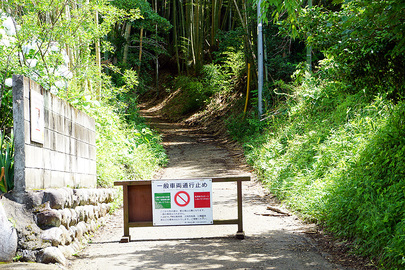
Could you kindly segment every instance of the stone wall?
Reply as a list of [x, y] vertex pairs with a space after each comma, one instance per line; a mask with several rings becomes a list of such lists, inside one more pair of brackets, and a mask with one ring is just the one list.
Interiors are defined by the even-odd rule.
[[15, 163], [14, 192], [22, 192], [32, 189], [39, 189], [68, 187], [82, 187], [91, 188], [97, 186], [96, 169], [95, 121], [90, 117], [49, 92], [35, 82], [21, 75], [13, 75], [13, 104], [15, 147]]
[[[86, 245], [91, 234], [100, 226], [104, 224], [116, 195], [116, 189], [80, 189], [60, 188], [26, 192], [23, 197], [19, 197], [17, 202], [11, 193], [5, 194], [5, 197], [0, 198], [0, 206], [4, 206], [6, 218], [0, 210], [0, 222], [2, 218], [13, 223], [13, 228], [17, 231], [18, 239], [15, 236], [15, 242], [0, 243], [0, 258], [12, 258], [16, 256], [23, 262], [58, 263], [66, 266], [66, 260], [79, 251]], [[9, 256], [1, 252], [5, 250], [10, 250]], [[9, 238], [9, 233], [5, 235]]]

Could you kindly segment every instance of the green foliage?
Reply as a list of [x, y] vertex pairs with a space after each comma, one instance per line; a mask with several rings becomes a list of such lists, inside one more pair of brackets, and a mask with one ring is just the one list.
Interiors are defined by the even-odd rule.
[[327, 202], [326, 207], [330, 210], [326, 214], [327, 223], [333, 231], [342, 236], [353, 238], [363, 254], [376, 256], [385, 268], [390, 269], [396, 267], [405, 266], [403, 259], [405, 255], [404, 235], [405, 225], [405, 143], [405, 102], [399, 102], [380, 125], [372, 119], [369, 120], [374, 131], [358, 156], [348, 168], [350, 174], [337, 176], [334, 180], [335, 182], [331, 189], [331, 198]]
[[236, 117], [233, 117], [227, 120], [226, 122], [229, 133], [233, 139], [242, 141], [243, 142], [247, 142], [251, 140], [251, 136], [255, 136], [261, 133], [265, 125], [263, 122], [259, 121], [257, 115], [250, 115], [247, 117], [243, 114], [241, 114]]
[[78, 107], [83, 109], [91, 116], [95, 118], [96, 122], [97, 137], [96, 141], [97, 149], [97, 165], [98, 185], [102, 187], [112, 187], [114, 181], [127, 180], [135, 180], [151, 178], [158, 168], [166, 163], [167, 159], [162, 146], [160, 137], [149, 129], [146, 125], [139, 123], [130, 125], [120, 116], [114, 112], [115, 108], [105, 103], [100, 104], [97, 102], [82, 102]]
[[4, 133], [0, 131], [0, 191], [4, 193], [9, 191], [14, 188], [14, 144], [13, 137], [7, 138]]
[[0, 113], [1, 117], [0, 118], [0, 130], [5, 130], [13, 126], [13, 111], [12, 106], [13, 102], [12, 89], [8, 86], [3, 92], [2, 101], [1, 99]]
[[178, 116], [185, 115], [196, 111], [202, 108], [208, 98], [212, 94], [210, 89], [205, 88], [201, 82], [196, 79], [184, 76], [180, 76], [176, 78], [175, 87], [177, 89], [181, 89], [183, 96], [181, 100], [181, 104], [178, 104], [180, 109], [175, 112]]
[[338, 237], [342, 237], [354, 241], [354, 250], [375, 259], [382, 268], [393, 269], [403, 268], [405, 249], [404, 241], [405, 195], [405, 172], [404, 168], [405, 134], [405, 104], [402, 100], [395, 105], [385, 97], [377, 96], [371, 101], [364, 93], [348, 94], [347, 86], [337, 81], [320, 78], [327, 76], [334, 64], [325, 60], [320, 77], [310, 76], [297, 72], [297, 76], [300, 86], [290, 89], [290, 96], [269, 113], [265, 121], [249, 120], [230, 122], [231, 133], [243, 143], [249, 161], [267, 187], [294, 210], [299, 211], [304, 218], [322, 223]]
[[405, 39], [403, 32], [405, 25], [401, 18], [405, 9], [405, 4], [400, 1], [376, 1], [372, 2], [361, 0], [343, 2], [340, 9], [335, 11], [327, 10], [322, 7], [316, 7], [311, 10], [302, 10], [300, 18], [301, 22], [301, 32], [304, 37], [311, 33], [307, 38], [307, 42], [316, 49], [323, 51], [326, 57], [336, 62], [336, 76], [355, 87], [350, 88], [351, 93], [363, 91], [371, 97], [377, 93], [386, 94], [391, 98], [397, 99], [403, 96], [405, 89], [403, 82], [405, 75], [404, 60], [404, 49]]

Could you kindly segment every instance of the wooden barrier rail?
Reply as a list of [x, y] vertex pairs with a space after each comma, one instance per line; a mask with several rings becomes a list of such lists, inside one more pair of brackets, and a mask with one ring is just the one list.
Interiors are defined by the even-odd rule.
[[[141, 181], [118, 181], [114, 182], [114, 186], [123, 186], [123, 198], [124, 234], [120, 242], [122, 243], [129, 242], [131, 238], [129, 231], [129, 227], [149, 227], [153, 226], [152, 193], [152, 180], [143, 180]], [[212, 179], [212, 183], [225, 182], [237, 182], [237, 201], [238, 215], [237, 219], [219, 220], [213, 220], [213, 225], [238, 224], [238, 230], [235, 237], [239, 239], [244, 239], [245, 235], [243, 230], [242, 209], [242, 181], [250, 181], [250, 176], [230, 176], [228, 177], [209, 177], [197, 178], [200, 179]], [[181, 179], [185, 181], [190, 179]], [[171, 182], [175, 180], [167, 180]]]

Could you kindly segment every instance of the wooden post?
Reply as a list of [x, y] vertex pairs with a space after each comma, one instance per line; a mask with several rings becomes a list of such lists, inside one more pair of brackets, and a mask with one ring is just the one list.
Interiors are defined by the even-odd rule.
[[242, 182], [243, 181], [239, 180], [237, 182], [237, 198], [238, 216], [238, 230], [236, 234], [236, 238], [239, 239], [243, 239], [245, 238], [245, 234], [243, 230], [243, 217], [242, 198]]
[[128, 199], [129, 201], [128, 194], [128, 186], [129, 185], [125, 184], [123, 186], [123, 208], [124, 214], [124, 235], [121, 240], [120, 243], [126, 243], [130, 241], [129, 226], [129, 208]]

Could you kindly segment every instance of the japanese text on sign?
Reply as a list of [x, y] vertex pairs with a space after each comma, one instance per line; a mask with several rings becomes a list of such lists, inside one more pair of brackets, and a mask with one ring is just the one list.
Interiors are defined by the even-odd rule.
[[212, 179], [197, 179], [195, 180], [156, 180], [152, 181], [152, 187], [153, 225], [188, 225], [209, 224], [213, 224], [212, 203]]

